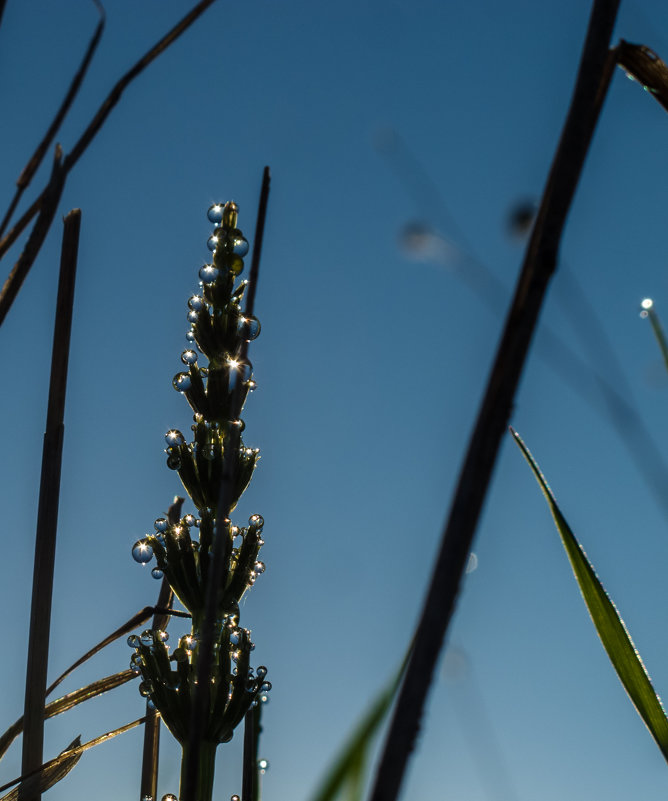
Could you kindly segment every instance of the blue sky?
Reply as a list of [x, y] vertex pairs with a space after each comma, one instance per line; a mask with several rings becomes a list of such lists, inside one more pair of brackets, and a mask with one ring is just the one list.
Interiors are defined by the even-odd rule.
[[[567, 108], [588, 16], [588, 4], [574, 1], [528, 3], [344, 0], [336, 4], [261, 1], [251, 4], [218, 3], [132, 85], [68, 180], [59, 215], [78, 205], [83, 215], [70, 370], [51, 655], [52, 675], [155, 597], [158, 583], [130, 558], [131, 545], [167, 507], [180, 485], [164, 464], [164, 432], [189, 426], [188, 407], [170, 386], [185, 342], [187, 302], [207, 253], [209, 203], [234, 198], [241, 206], [240, 226], [251, 240], [262, 168], [271, 165], [273, 182], [256, 307], [263, 328], [251, 354], [258, 386], [245, 410], [247, 444], [261, 448], [262, 460], [237, 516], [264, 515], [266, 568], [241, 611], [274, 686], [260, 751], [271, 764], [264, 783], [265, 799], [306, 798], [364, 707], [397, 665], [415, 623], [449, 501], [502, 323], [467, 285], [473, 256], [505, 289], [492, 293], [501, 309], [507, 304], [523, 251], [505, 224], [512, 206], [541, 192]], [[404, 795], [467, 801], [664, 798], [668, 769], [620, 687], [595, 636], [541, 495], [513, 443], [505, 441], [475, 544], [479, 567], [467, 577], [451, 636], [451, 662], [440, 666]], [[567, 312], [590, 328], [595, 313], [621, 367], [621, 378], [604, 349], [595, 349], [595, 365], [633, 405], [665, 453], [668, 380], [638, 302], [651, 294], [660, 313], [668, 307], [665, 235], [668, 116], [651, 98], [617, 72], [566, 228], [560, 267], [540, 322], [589, 359]], [[660, 693], [668, 693], [667, 519], [599, 402], [589, 403], [552, 372], [538, 340], [526, 368], [512, 420], [542, 466], [568, 518], [621, 611]], [[0, 403], [5, 447], [0, 486], [5, 535], [0, 571], [4, 617], [2, 720], [14, 721], [22, 706], [34, 532], [60, 236], [56, 224], [2, 330], [4, 374]], [[1, 182], [5, 199], [61, 97], [97, 19], [92, 3], [27, 4], [9, 0], [0, 30], [0, 93], [3, 103]], [[83, 90], [59, 138], [67, 152], [116, 79], [191, 6], [184, 2], [139, 3], [119, 0], [109, 6], [106, 33]], [[69, 778], [48, 794], [53, 801], [91, 792], [106, 799], [137, 794], [142, 734], [136, 731], [88, 753]], [[86, 740], [141, 715], [142, 701], [133, 684], [47, 725], [47, 751], [54, 754], [81, 731]], [[623, 2], [615, 35], [668, 54], [668, 11], [661, 2]], [[401, 232], [410, 221], [429, 226], [459, 256], [425, 261], [401, 248]], [[65, 689], [126, 667], [131, 651], [122, 641], [82, 670]], [[239, 736], [221, 754], [215, 795], [222, 800], [239, 790]], [[160, 794], [178, 791], [178, 752], [164, 735]], [[593, 311], [581, 313], [567, 274], [575, 275]], [[18, 774], [18, 747], [2, 761], [5, 780]], [[429, 178], [414, 192], [415, 161]]]

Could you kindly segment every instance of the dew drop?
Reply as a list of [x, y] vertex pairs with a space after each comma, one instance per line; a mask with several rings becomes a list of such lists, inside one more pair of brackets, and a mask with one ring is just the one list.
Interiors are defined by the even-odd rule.
[[200, 295], [194, 295], [189, 298], [188, 302], [188, 306], [190, 310], [197, 312], [201, 310], [205, 307], [205, 301]]
[[186, 333], [186, 337], [187, 341], [192, 342], [190, 343], [195, 342], [195, 333], [191, 330]]
[[129, 647], [135, 648], [139, 646], [140, 644], [140, 638], [135, 634], [131, 634], [127, 639], [127, 643]]
[[196, 311], [191, 310], [187, 314], [187, 318], [188, 322], [192, 323], [196, 323], [198, 321], [199, 317], [199, 313]]
[[250, 392], [254, 392], [257, 388], [257, 383], [256, 381], [251, 379], [247, 383], [249, 393]]
[[142, 644], [148, 646], [153, 645], [154, 641], [153, 631], [149, 629], [145, 629], [141, 634], [140, 639]]
[[264, 692], [269, 692], [272, 688], [272, 683], [268, 681], [264, 681], [261, 687], [261, 691]]
[[249, 519], [249, 524], [255, 527], [258, 531], [262, 530], [264, 524], [264, 520], [262, 516], [258, 514], [253, 514]]
[[152, 681], [148, 680], [147, 681], [141, 682], [139, 686], [139, 692], [142, 697], [148, 697], [151, 693], [153, 689]]
[[189, 634], [181, 638], [180, 643], [180, 647], [188, 651], [192, 651], [195, 647], [197, 643], [197, 639], [193, 634]]
[[241, 316], [238, 321], [237, 326], [238, 335], [247, 340], [253, 340], [257, 338], [260, 332], [261, 328], [260, 322], [256, 317], [252, 316], [247, 317]]
[[161, 801], [178, 801], [178, 799], [176, 795], [169, 793], [163, 796]]
[[[166, 433], [165, 438], [166, 444], [171, 447], [182, 445], [185, 443], [185, 439], [183, 435], [179, 430], [175, 429], [171, 429]], [[164, 529], [156, 529], [159, 530], [166, 530]]]
[[192, 365], [197, 363], [198, 357], [197, 353], [191, 349], [187, 349], [182, 352], [181, 356], [181, 360], [184, 364], [188, 365]]
[[270, 766], [269, 762], [265, 759], [259, 759], [257, 764], [259, 772], [263, 774], [268, 770]]
[[178, 454], [169, 454], [167, 458], [166, 463], [168, 468], [174, 470], [179, 470], [181, 467], [181, 460]]
[[240, 796], [235, 794], [230, 797], [230, 801], [240, 801]]
[[153, 549], [146, 539], [141, 539], [136, 542], [132, 549], [132, 555], [135, 561], [141, 564], [146, 564], [153, 558]]
[[158, 567], [154, 567], [151, 571], [151, 575], [154, 579], [158, 580], [162, 579], [164, 574], [162, 570]]
[[169, 632], [161, 629], [156, 629], [155, 634], [156, 638], [161, 642], [167, 642], [169, 639]]
[[183, 519], [183, 521], [187, 526], [191, 527], [196, 525], [196, 520], [195, 516], [191, 514], [187, 514]]
[[265, 564], [261, 561], [256, 561], [253, 567], [254, 572], [258, 574], [261, 574], [265, 572], [266, 568]]
[[258, 679], [263, 680], [266, 675], [268, 671], [266, 667], [262, 665], [258, 667], [256, 671]]
[[165, 532], [169, 527], [169, 523], [166, 518], [159, 518], [154, 521], [154, 527], [156, 531], [161, 532]]
[[208, 285], [214, 283], [217, 278], [219, 274], [219, 270], [211, 264], [206, 264], [199, 270], [199, 277], [203, 284]]
[[191, 379], [189, 374], [185, 372], [180, 372], [175, 375], [172, 382], [174, 388], [178, 391], [183, 392], [191, 388]]
[[222, 221], [224, 213], [224, 204], [220, 203], [215, 203], [209, 207], [207, 213], [207, 217], [209, 221], [215, 224], [219, 224]]
[[231, 239], [231, 243], [232, 253], [235, 255], [243, 258], [248, 252], [249, 248], [249, 244], [245, 237], [241, 236], [235, 236]]
[[214, 252], [216, 249], [218, 245], [218, 237], [214, 236], [210, 236], [207, 241], [207, 246], [210, 251]]

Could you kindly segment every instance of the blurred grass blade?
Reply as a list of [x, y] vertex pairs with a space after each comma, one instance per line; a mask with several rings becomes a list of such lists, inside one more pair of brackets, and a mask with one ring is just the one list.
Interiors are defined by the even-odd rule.
[[50, 766], [45, 766], [38, 772], [25, 780], [21, 788], [17, 787], [2, 797], [0, 801], [16, 801], [19, 797], [19, 791], [32, 795], [34, 793], [43, 793], [67, 775], [78, 762], [83, 752], [75, 750], [81, 745], [80, 735], [68, 746]]
[[[84, 751], [109, 740], [144, 723], [146, 719], [142, 717], [123, 726], [108, 732], [82, 744], [79, 737], [55, 758], [45, 763], [38, 768], [20, 776], [0, 786], [0, 793], [21, 782], [25, 784], [34, 777], [44, 774], [56, 776], [57, 772], [50, 772], [60, 766], [70, 764], [71, 760], [76, 757], [75, 761], [70, 766], [74, 765]], [[5, 796], [1, 801], [10, 796]], [[55, 778], [53, 783], [59, 779]]]
[[397, 694], [406, 665], [413, 646], [412, 641], [400, 668], [374, 701], [342, 749], [319, 788], [312, 797], [311, 801], [332, 801], [338, 797], [347, 801], [361, 801], [364, 789], [365, 769], [373, 742]]
[[642, 300], [642, 308], [641, 315], [649, 319], [653, 333], [659, 346], [666, 367], [668, 370], [668, 342], [664, 331], [658, 316], [654, 308], [654, 302], [649, 298]]
[[585, 602], [602, 643], [626, 691], [659, 747], [664, 757], [668, 762], [668, 720], [661, 701], [653, 688], [650, 678], [627, 630], [613, 603], [598, 578], [582, 547], [567, 524], [543, 475], [528, 449], [517, 433], [511, 428], [511, 432], [533, 472], [545, 496]]
[[[136, 674], [131, 670], [126, 670], [98, 680], [84, 687], [70, 693], [46, 705], [44, 715], [46, 719], [62, 713], [83, 702], [115, 688], [135, 678]], [[0, 758], [2, 758], [15, 738], [23, 732], [23, 717], [21, 717], [0, 736]]]

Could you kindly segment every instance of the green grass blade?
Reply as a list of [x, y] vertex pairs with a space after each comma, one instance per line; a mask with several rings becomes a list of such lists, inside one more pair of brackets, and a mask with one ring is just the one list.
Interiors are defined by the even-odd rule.
[[412, 647], [412, 642], [403, 660], [400, 668], [378, 695], [345, 744], [320, 786], [312, 797], [311, 801], [332, 801], [336, 798], [344, 798], [348, 801], [361, 801], [364, 787], [365, 770], [372, 744], [396, 696]]
[[615, 607], [598, 578], [582, 547], [566, 522], [548, 485], [535, 460], [517, 433], [511, 428], [511, 432], [533, 472], [547, 501], [586, 605], [601, 641], [626, 691], [663, 754], [668, 762], [668, 720], [661, 701], [653, 688], [650, 678], [625, 626]]

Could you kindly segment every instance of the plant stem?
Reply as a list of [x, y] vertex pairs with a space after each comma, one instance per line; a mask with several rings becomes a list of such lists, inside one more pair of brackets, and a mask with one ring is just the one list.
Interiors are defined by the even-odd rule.
[[[217, 743], [204, 740], [197, 742], [196, 781], [190, 801], [211, 801], [213, 789]], [[190, 754], [191, 744], [187, 740], [182, 749], [182, 756], [179, 798], [183, 798], [183, 789], [186, 783], [186, 777], [191, 758]]]

